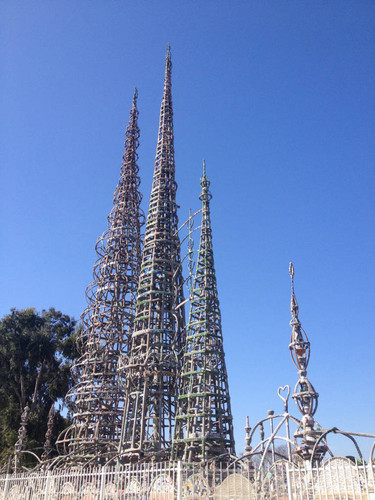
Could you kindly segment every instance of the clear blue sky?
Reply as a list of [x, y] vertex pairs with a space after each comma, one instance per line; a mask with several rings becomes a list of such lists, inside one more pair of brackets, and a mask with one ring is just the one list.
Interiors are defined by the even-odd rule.
[[[1, 231], [1, 315], [13, 307], [57, 308], [78, 318], [85, 306], [84, 290], [91, 280], [96, 238], [105, 228], [120, 170], [124, 136], [134, 85], [138, 86], [141, 136], [140, 163], [145, 210], [148, 204], [154, 160], [166, 45], [172, 43], [176, 163], [181, 222], [187, 218], [189, 207], [197, 210], [202, 159], [206, 159], [213, 194], [212, 207], [215, 256], [238, 452], [243, 449], [243, 427], [247, 413], [253, 425], [269, 408], [282, 409], [275, 392], [279, 385], [294, 385], [298, 378], [288, 354], [290, 285], [287, 265], [293, 259], [300, 317], [313, 345], [308, 375], [321, 397], [317, 418], [323, 426], [375, 433], [374, 349], [374, 267], [375, 51], [375, 5], [373, 1], [236, 0], [172, 1], [29, 1], [3, 0], [0, 5], [1, 33]], [[353, 452], [349, 444], [344, 451]]]

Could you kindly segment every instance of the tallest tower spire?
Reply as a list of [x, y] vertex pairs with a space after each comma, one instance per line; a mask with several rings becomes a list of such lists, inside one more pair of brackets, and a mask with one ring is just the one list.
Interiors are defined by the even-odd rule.
[[174, 150], [173, 116], [172, 93], [172, 66], [170, 48], [168, 43], [165, 65], [165, 72], [163, 96], [161, 106], [160, 112], [159, 129], [155, 163], [154, 179], [153, 188], [155, 183], [158, 168], [162, 168], [166, 169], [165, 175], [172, 177], [174, 182], [175, 169]]
[[172, 96], [171, 91], [171, 57], [169, 46], [166, 57], [164, 89], [160, 113], [159, 129], [152, 188], [146, 226], [141, 269], [136, 307], [136, 314], [130, 350], [124, 362], [126, 377], [126, 398], [124, 408], [124, 425], [121, 438], [120, 452], [129, 460], [136, 460], [142, 456], [152, 456], [158, 460], [169, 459], [169, 455], [177, 400], [177, 380], [184, 322], [180, 249], [180, 242], [177, 234], [178, 226], [175, 173]]

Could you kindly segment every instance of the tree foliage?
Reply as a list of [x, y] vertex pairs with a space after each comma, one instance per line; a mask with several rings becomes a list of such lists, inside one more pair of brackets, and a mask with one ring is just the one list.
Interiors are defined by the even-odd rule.
[[[17, 440], [21, 414], [26, 404], [31, 408], [27, 431], [26, 448], [36, 450], [41, 454], [46, 433], [48, 413], [52, 404], [64, 397], [72, 383], [70, 368], [71, 361], [78, 355], [75, 347], [76, 325], [75, 320], [52, 308], [47, 311], [37, 312], [32, 308], [22, 310], [14, 309], [0, 321], [0, 462], [5, 462], [6, 456], [13, 452], [14, 445]], [[67, 419], [61, 414], [62, 402], [56, 413], [54, 431], [55, 437], [67, 424]]]

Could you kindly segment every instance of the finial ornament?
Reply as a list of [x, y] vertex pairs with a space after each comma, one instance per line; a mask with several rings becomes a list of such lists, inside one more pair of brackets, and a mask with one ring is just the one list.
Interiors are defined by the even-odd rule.
[[291, 279], [291, 293], [292, 301], [294, 297], [295, 299], [294, 292], [294, 273], [295, 273], [293, 264], [291, 261], [289, 264], [289, 272]]
[[291, 308], [292, 321], [297, 321], [299, 322], [298, 318], [299, 310], [297, 300], [295, 296], [294, 289], [294, 276], [295, 272], [294, 267], [292, 262], [290, 262], [289, 267], [289, 272], [291, 279], [291, 303], [290, 310]]
[[289, 265], [289, 272], [291, 277], [292, 283], [292, 289], [294, 285], [293, 281], [294, 277], [294, 267], [292, 262], [290, 262]]
[[211, 200], [212, 196], [209, 190], [210, 184], [210, 182], [207, 176], [206, 171], [206, 164], [204, 159], [203, 161], [203, 174], [200, 181], [200, 184], [202, 188], [202, 192], [199, 198], [202, 201], [207, 201]]

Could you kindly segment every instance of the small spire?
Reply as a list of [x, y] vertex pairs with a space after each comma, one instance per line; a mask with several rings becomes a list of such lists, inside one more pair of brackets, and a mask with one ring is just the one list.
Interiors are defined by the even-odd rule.
[[199, 198], [202, 201], [204, 196], [207, 200], [209, 200], [213, 197], [209, 191], [210, 182], [207, 176], [206, 171], [206, 164], [204, 159], [203, 161], [203, 174], [200, 181], [200, 184], [202, 188], [202, 192]]
[[171, 56], [170, 44], [168, 42], [167, 49], [165, 67], [165, 82], [170, 81], [171, 77], [171, 71], [172, 67]]
[[54, 426], [55, 410], [53, 402], [52, 404], [49, 411], [47, 425], [47, 430], [45, 436], [44, 450], [42, 455], [41, 458], [43, 461], [47, 460], [52, 450], [52, 446], [53, 428]]
[[[316, 443], [322, 432], [314, 428], [315, 422], [313, 418], [318, 406], [318, 399], [319, 395], [307, 377], [307, 369], [310, 358], [310, 343], [306, 333], [303, 329], [298, 317], [298, 304], [295, 296], [294, 287], [294, 267], [292, 262], [289, 263], [289, 272], [291, 279], [291, 314], [292, 318], [290, 324], [292, 329], [289, 347], [292, 360], [298, 371], [299, 379], [295, 387], [292, 397], [302, 415], [300, 423], [294, 435], [295, 441], [297, 445], [294, 452], [306, 461], [311, 459], [314, 464], [320, 462], [323, 458], [327, 448], [323, 445], [316, 448]], [[297, 439], [301, 439], [300, 444], [297, 444]]]
[[295, 272], [294, 267], [292, 262], [290, 262], [289, 265], [289, 272], [291, 279], [291, 304], [290, 309], [291, 311], [292, 321], [298, 321], [299, 308], [298, 305], [294, 290], [294, 276]]
[[172, 64], [169, 44], [168, 44], [165, 65], [165, 72], [163, 94], [160, 111], [159, 126], [159, 131], [156, 156], [155, 161], [155, 168], [159, 166], [160, 162], [166, 161], [170, 164], [170, 168], [175, 168], [174, 161], [174, 154], [173, 119], [172, 95], [171, 91], [172, 85]]
[[298, 306], [294, 291], [294, 268], [292, 262], [289, 265], [289, 271], [291, 278], [292, 285], [291, 312], [292, 318], [290, 324], [292, 329], [289, 347], [292, 359], [294, 364], [298, 370], [299, 380], [292, 396], [302, 414], [313, 416], [317, 407], [317, 401], [318, 395], [315, 391], [312, 385], [307, 378], [307, 369], [310, 357], [310, 343], [298, 317]]
[[[134, 90], [132, 102], [132, 106], [130, 110], [129, 119], [129, 123], [125, 134], [127, 138], [127, 140], [129, 139], [129, 135], [137, 136], [138, 139], [139, 135], [139, 130], [137, 122], [139, 113], [137, 108], [137, 104], [138, 92], [137, 88], [135, 86]], [[125, 150], [127, 150], [128, 149], [126, 143], [125, 144]]]
[[133, 101], [133, 105], [135, 108], [137, 104], [138, 92], [138, 91], [136, 87], [134, 88]]
[[294, 269], [293, 262], [290, 262], [289, 265], [289, 273], [291, 277], [292, 285], [292, 289], [294, 289], [294, 273], [295, 273]]

